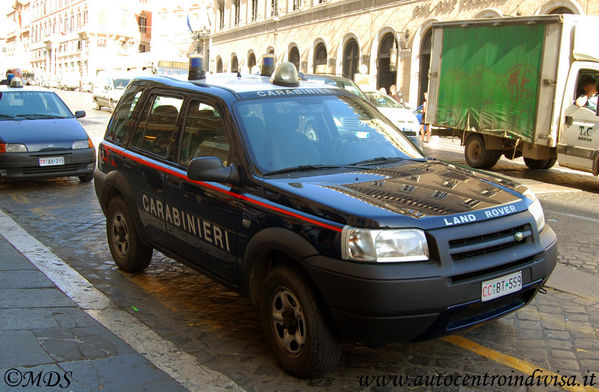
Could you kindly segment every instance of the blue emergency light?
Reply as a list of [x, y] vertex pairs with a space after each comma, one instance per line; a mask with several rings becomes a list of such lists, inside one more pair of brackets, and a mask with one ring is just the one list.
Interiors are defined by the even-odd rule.
[[271, 76], [273, 73], [275, 69], [275, 56], [272, 54], [265, 54], [262, 59], [261, 76]]
[[205, 70], [203, 68], [203, 58], [200, 56], [189, 56], [189, 63], [188, 80], [197, 80], [206, 78], [205, 74]]

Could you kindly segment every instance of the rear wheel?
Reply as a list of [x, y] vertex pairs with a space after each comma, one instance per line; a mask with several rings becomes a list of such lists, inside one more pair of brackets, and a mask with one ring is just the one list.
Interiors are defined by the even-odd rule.
[[96, 98], [95, 100], [94, 98], [94, 109], [97, 110], [101, 110], [101, 106]]
[[135, 273], [143, 271], [150, 262], [152, 254], [152, 248], [146, 246], [140, 241], [132, 216], [126, 203], [121, 197], [116, 197], [111, 200], [108, 208], [107, 221], [107, 235], [110, 251], [118, 267], [126, 272]]
[[527, 167], [534, 170], [539, 169], [549, 169], [554, 166], [556, 162], [556, 158], [552, 158], [543, 160], [538, 160], [524, 157], [524, 161]]
[[290, 374], [297, 377], [312, 377], [332, 369], [336, 367], [341, 355], [341, 343], [325, 318], [324, 308], [314, 293], [311, 283], [300, 274], [288, 268], [277, 267], [270, 272], [265, 280], [261, 306], [262, 323], [269, 343], [280, 366]]
[[89, 182], [93, 179], [94, 173], [93, 171], [78, 177], [81, 183], [82, 182]]
[[471, 167], [483, 169], [489, 168], [495, 165], [503, 152], [500, 150], [487, 150], [484, 139], [481, 135], [475, 134], [471, 134], [466, 140], [464, 152], [466, 161]]

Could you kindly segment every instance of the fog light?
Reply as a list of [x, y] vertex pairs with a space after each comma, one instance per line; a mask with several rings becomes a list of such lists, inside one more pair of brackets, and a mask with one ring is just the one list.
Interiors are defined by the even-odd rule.
[[0, 169], [0, 176], [7, 176], [8, 172], [6, 169]]

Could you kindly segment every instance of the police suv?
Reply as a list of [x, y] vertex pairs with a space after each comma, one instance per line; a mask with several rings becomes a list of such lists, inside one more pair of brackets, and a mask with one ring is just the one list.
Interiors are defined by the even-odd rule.
[[200, 80], [182, 81], [164, 77], [143, 77], [132, 80], [113, 114], [99, 152], [95, 181], [97, 196], [107, 218], [107, 238], [113, 258], [122, 270], [135, 273], [149, 266], [153, 248], [248, 296], [260, 307], [265, 334], [280, 365], [294, 376], [309, 377], [336, 367], [344, 340], [375, 346], [390, 342], [422, 340], [446, 334], [507, 314], [529, 303], [551, 274], [556, 262], [556, 235], [545, 223], [542, 207], [531, 191], [505, 179], [445, 162], [428, 159], [370, 103], [345, 90], [316, 81], [299, 81], [294, 65], [283, 62], [272, 76], [209, 75]]

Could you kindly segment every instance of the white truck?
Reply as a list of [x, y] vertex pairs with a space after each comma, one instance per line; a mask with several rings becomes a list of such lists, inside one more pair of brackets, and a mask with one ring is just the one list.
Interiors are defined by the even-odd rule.
[[559, 165], [599, 175], [599, 121], [596, 90], [599, 79], [599, 47], [596, 30], [599, 25], [599, 17], [570, 15], [546, 15], [530, 17], [511, 17], [434, 23], [427, 116], [426, 121], [435, 126], [461, 130], [466, 160], [471, 167], [491, 168], [503, 154], [511, 160], [522, 155], [527, 166], [533, 169], [549, 169], [558, 161]]

